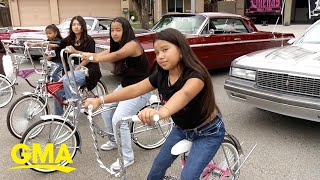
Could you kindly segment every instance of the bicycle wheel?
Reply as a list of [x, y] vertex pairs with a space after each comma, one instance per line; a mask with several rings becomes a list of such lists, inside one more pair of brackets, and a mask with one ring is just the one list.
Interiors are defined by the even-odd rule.
[[40, 120], [40, 116], [49, 114], [49, 110], [48, 106], [45, 106], [45, 102], [42, 98], [34, 96], [22, 96], [13, 103], [9, 109], [8, 113], [7, 114], [7, 126], [9, 130], [10, 133], [15, 137], [19, 139], [22, 137], [24, 132], [34, 123]]
[[102, 96], [108, 94], [107, 88], [106, 87], [103, 82], [99, 80], [97, 83], [96, 87], [90, 91], [87, 91], [87, 89], [81, 89], [82, 99], [92, 98]]
[[[202, 176], [201, 174], [202, 179], [214, 180], [218, 180], [225, 175], [224, 179], [239, 179], [240, 171], [238, 171], [235, 175], [235, 173], [238, 169], [240, 165], [240, 161], [238, 151], [235, 146], [231, 141], [225, 139], [223, 143], [221, 145], [214, 157], [209, 164], [204, 170]], [[213, 166], [218, 166], [218, 168], [217, 168]], [[228, 175], [226, 173], [229, 171]], [[226, 170], [226, 172], [222, 171]]]
[[[42, 120], [37, 122], [28, 128], [22, 138], [20, 143], [28, 145], [31, 148], [33, 144], [38, 143], [42, 148], [46, 147], [46, 144], [53, 143], [54, 155], [57, 155], [60, 148], [63, 143], [67, 146], [71, 159], [73, 159], [76, 154], [77, 150], [80, 146], [80, 137], [77, 130], [73, 133], [75, 127], [69, 123], [59, 119], [50, 119], [46, 120]], [[53, 163], [48, 161], [49, 157], [45, 161], [40, 164], [47, 164], [61, 166], [65, 166], [69, 164], [66, 160], [63, 160], [58, 163]], [[56, 171], [55, 169], [40, 168], [36, 167], [37, 168], [30, 168], [33, 170], [44, 173], [48, 173]], [[20, 149], [20, 157], [23, 158], [23, 153], [32, 153], [32, 148], [29, 150]], [[31, 159], [25, 165], [35, 165], [40, 163], [35, 162]], [[33, 136], [39, 129], [43, 130], [35, 136]]]
[[0, 76], [0, 90], [1, 88], [0, 93], [0, 108], [4, 107], [5, 106], [12, 100], [13, 96], [13, 87], [9, 85], [11, 85], [11, 84], [9, 80], [4, 77]]
[[[149, 150], [154, 149], [159, 147], [165, 142], [166, 138], [170, 133], [172, 129], [173, 125], [173, 122], [171, 116], [170, 118], [164, 119], [158, 121], [158, 125], [156, 122], [155, 124], [150, 126], [148, 125], [143, 125], [142, 123], [138, 122], [132, 122], [130, 125], [131, 138], [136, 145], [144, 149]], [[157, 103], [155, 103], [150, 105], [143, 108], [143, 109], [149, 107], [153, 108], [158, 109], [162, 106]]]

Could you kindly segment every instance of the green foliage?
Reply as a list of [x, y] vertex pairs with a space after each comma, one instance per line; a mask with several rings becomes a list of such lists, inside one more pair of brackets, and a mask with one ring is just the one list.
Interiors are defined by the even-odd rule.
[[132, 15], [133, 16], [136, 18], [132, 21], [134, 22], [139, 20], [138, 17], [138, 13], [136, 11], [132, 10], [130, 12], [129, 10], [129, 15], [130, 19]]

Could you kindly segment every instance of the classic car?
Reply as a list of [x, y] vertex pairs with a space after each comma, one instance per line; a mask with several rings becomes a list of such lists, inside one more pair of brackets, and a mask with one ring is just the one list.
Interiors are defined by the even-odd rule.
[[[278, 33], [259, 31], [257, 29], [253, 23], [249, 18], [239, 15], [214, 12], [216, 13], [178, 13], [163, 15], [151, 30], [154, 32], [135, 35], [145, 49], [150, 62], [150, 68], [155, 61], [155, 55], [153, 47], [153, 40], [155, 33], [167, 28], [175, 28], [184, 34], [193, 50], [197, 56], [208, 69], [214, 69], [218, 68], [229, 67], [232, 60], [245, 54], [259, 50], [274, 47], [278, 47], [283, 44], [287, 45], [287, 41], [295, 37], [290, 33]], [[101, 51], [106, 48], [108, 48], [108, 40], [104, 39], [96, 39], [96, 43], [97, 51]], [[112, 64], [108, 63], [103, 63], [106, 69], [112, 70]]]
[[[27, 32], [36, 32], [40, 30], [23, 29], [14, 29], [7, 27], [5, 28], [0, 28], [0, 40], [9, 40], [11, 35], [14, 33]], [[0, 53], [4, 53], [5, 51], [3, 47], [2, 43], [0, 43]]]
[[[94, 38], [101, 37], [105, 37], [109, 36], [109, 25], [112, 20], [112, 18], [102, 17], [83, 17], [86, 22], [88, 31], [88, 34]], [[16, 33], [11, 35], [10, 39], [12, 43], [17, 45], [21, 45], [26, 41], [34, 41], [45, 40], [47, 39], [45, 34], [43, 30], [39, 32], [28, 32]], [[67, 18], [58, 25], [57, 26], [59, 29], [63, 38], [67, 36], [69, 32], [69, 28], [71, 20], [71, 18]], [[33, 50], [31, 52], [32, 55], [41, 55], [40, 52], [41, 51]], [[20, 49], [14, 49], [17, 51], [23, 51]]]
[[248, 54], [235, 59], [232, 63], [230, 69], [230, 75], [225, 82], [224, 87], [228, 95], [231, 99], [241, 101], [262, 109], [284, 115], [320, 122], [320, 35], [320, 21], [316, 21], [305, 33], [302, 37], [297, 40], [292, 40], [293, 44], [288, 46], [268, 49]]

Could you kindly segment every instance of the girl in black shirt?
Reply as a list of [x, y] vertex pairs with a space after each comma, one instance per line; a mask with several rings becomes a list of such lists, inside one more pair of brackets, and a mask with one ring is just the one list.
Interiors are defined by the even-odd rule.
[[185, 38], [179, 31], [169, 28], [156, 34], [154, 41], [154, 47], [156, 55], [157, 65], [155, 73], [139, 83], [129, 86], [117, 92], [107, 95], [102, 99], [87, 99], [85, 106], [92, 104], [95, 110], [103, 102], [108, 103], [132, 98], [153, 90], [157, 88], [163, 105], [158, 111], [151, 108], [147, 108], [140, 111], [138, 115], [142, 122], [149, 124], [153, 122], [153, 116], [157, 114], [163, 119], [171, 116], [176, 125], [162, 146], [160, 151], [153, 163], [148, 179], [153, 180], [158, 180], [163, 179], [167, 169], [177, 157], [171, 154], [171, 149], [179, 140], [187, 139], [193, 142], [187, 161], [181, 173], [181, 179], [187, 179], [194, 180], [199, 178], [203, 170], [213, 157], [221, 144], [224, 138], [225, 131], [219, 110], [216, 104], [213, 92], [213, 87], [210, 75], [204, 65], [201, 63], [193, 52]]
[[[62, 48], [68, 47], [68, 53], [79, 53], [80, 51], [91, 52], [95, 52], [95, 42], [92, 37], [87, 34], [87, 28], [85, 20], [80, 16], [76, 16], [71, 19], [69, 31], [69, 35], [65, 39], [61, 40], [59, 47], [59, 53]], [[85, 85], [89, 91], [94, 88], [97, 84], [98, 80], [102, 77], [100, 69], [99, 64], [86, 61], [82, 61], [79, 65], [79, 59], [74, 59], [75, 68], [75, 72], [74, 70], [77, 86], [81, 86]], [[67, 79], [65, 74], [61, 79], [63, 83], [63, 89], [57, 92], [57, 96], [62, 99], [64, 95], [67, 100], [72, 97], [71, 89], [70, 91], [69, 87], [69, 83]], [[55, 114], [59, 115], [63, 115], [63, 107], [55, 98], [54, 102], [55, 110]], [[83, 66], [88, 68], [88, 76], [86, 76], [84, 72], [79, 70]], [[64, 60], [67, 61], [66, 53]]]

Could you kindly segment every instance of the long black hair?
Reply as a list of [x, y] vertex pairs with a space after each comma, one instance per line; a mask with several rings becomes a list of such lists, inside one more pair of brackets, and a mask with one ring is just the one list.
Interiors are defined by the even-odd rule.
[[[216, 104], [214, 96], [213, 87], [210, 75], [208, 71], [205, 66], [201, 63], [190, 47], [188, 42], [181, 32], [175, 29], [169, 28], [157, 33], [154, 39], [154, 44], [158, 40], [163, 40], [173, 44], [180, 49], [182, 56], [181, 61], [178, 63], [183, 71], [182, 75], [182, 79], [187, 78], [183, 76], [190, 70], [198, 72], [202, 77], [204, 81], [204, 88], [201, 90], [204, 91], [204, 95], [201, 101], [203, 105], [201, 109], [202, 115], [204, 113], [205, 119], [209, 118], [211, 114], [214, 110], [216, 108], [219, 110]], [[157, 64], [157, 71], [166, 71]]]
[[46, 26], [45, 30], [48, 30], [49, 29], [57, 33], [57, 36], [56, 37], [60, 39], [62, 39], [62, 37], [60, 31], [56, 25], [52, 24], [51, 24], [47, 26]]
[[[74, 46], [75, 43], [77, 43], [81, 45], [79, 46], [86, 47], [86, 45], [88, 37], [87, 30], [87, 26], [85, 21], [82, 16], [76, 16], [71, 19], [71, 20], [69, 28], [69, 34], [66, 38], [69, 46], [70, 45]], [[81, 31], [81, 36], [79, 42], [76, 42], [76, 36], [74, 32], [72, 30], [72, 25], [74, 21], [75, 20], [76, 20], [80, 23], [82, 32]]]
[[135, 40], [135, 35], [132, 27], [127, 19], [123, 17], [117, 17], [111, 22], [110, 27], [111, 27], [112, 23], [117, 22], [121, 24], [122, 26], [123, 32], [122, 37], [119, 43], [116, 42], [112, 39], [111, 34], [111, 28], [110, 30], [109, 36], [110, 38], [110, 52], [114, 52], [118, 50], [122, 47], [127, 43], [133, 40]]

